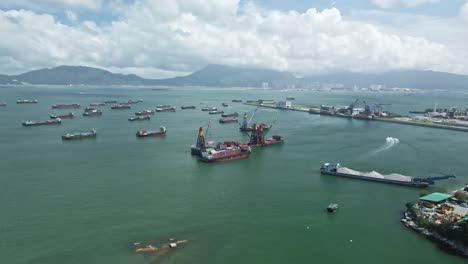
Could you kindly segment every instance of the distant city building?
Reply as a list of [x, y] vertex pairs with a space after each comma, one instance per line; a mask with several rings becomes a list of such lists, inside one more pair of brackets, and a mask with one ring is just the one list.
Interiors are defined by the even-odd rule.
[[262, 82], [262, 88], [265, 89], [269, 88], [269, 83], [267, 82]]

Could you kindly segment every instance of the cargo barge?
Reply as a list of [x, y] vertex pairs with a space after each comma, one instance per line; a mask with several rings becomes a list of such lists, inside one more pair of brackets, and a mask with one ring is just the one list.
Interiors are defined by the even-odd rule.
[[196, 106], [181, 106], [182, 111], [183, 110], [190, 109], [196, 109]]
[[204, 107], [200, 110], [205, 111], [215, 111], [218, 109], [215, 107]]
[[248, 158], [251, 153], [251, 148], [247, 146], [234, 144], [235, 145], [228, 145], [224, 144], [213, 148], [208, 148], [204, 151], [202, 151], [199, 160], [205, 162], [222, 162]]
[[223, 111], [211, 111], [208, 113], [212, 115], [215, 114], [222, 114], [225, 112]]
[[238, 99], [233, 99], [232, 102], [242, 102], [242, 100]]
[[118, 110], [124, 110], [131, 109], [131, 106], [127, 104], [118, 104], [111, 106], [111, 109]]
[[78, 104], [55, 104], [51, 106], [53, 110], [54, 109], [76, 109], [80, 108], [80, 105]]
[[3, 102], [0, 102], [0, 106], [7, 106], [7, 103]]
[[98, 106], [104, 106], [107, 104], [104, 102], [99, 102], [95, 103], [90, 103], [89, 107], [90, 106], [95, 106], [93, 107]]
[[165, 136], [166, 134], [166, 128], [161, 126], [159, 131], [152, 131], [142, 130], [138, 130], [136, 134], [137, 137], [142, 137], [159, 136]]
[[176, 112], [176, 107], [170, 106], [161, 106], [163, 107], [158, 107], [156, 108], [156, 112]]
[[456, 177], [454, 175], [442, 176], [438, 177], [416, 178], [395, 173], [386, 175], [384, 175], [374, 171], [370, 172], [362, 172], [353, 170], [345, 167], [341, 167], [339, 163], [324, 163], [320, 169], [321, 174], [343, 177], [350, 178], [372, 181], [399, 185], [419, 188], [423, 188], [433, 184], [435, 180], [439, 180], [452, 178]]
[[49, 125], [56, 125], [61, 124], [61, 119], [57, 118], [59, 119], [48, 120], [44, 121], [36, 121], [38, 122], [32, 121], [25, 121], [21, 124], [24, 126], [32, 126]]
[[62, 136], [62, 140], [72, 140], [90, 138], [96, 138], [97, 134], [96, 130], [94, 129], [93, 128], [90, 132], [78, 133], [71, 133], [73, 134], [68, 133]]
[[225, 114], [224, 113], [220, 116], [225, 117], [237, 117], [240, 115], [236, 112], [233, 113]]
[[62, 115], [52, 115], [51, 114], [50, 119], [56, 119], [58, 118], [63, 119], [67, 119], [74, 118], [74, 114], [70, 112], [70, 113]]
[[142, 116], [132, 117], [127, 120], [129, 121], [143, 121], [147, 120], [149, 121], [151, 119], [150, 116], [146, 115], [147, 116]]
[[96, 109], [92, 110], [86, 111], [81, 115], [88, 117], [93, 116], [100, 116], [102, 115], [102, 111], [101, 110], [97, 110]]
[[34, 104], [38, 103], [38, 100], [19, 100], [15, 103], [20, 104]]
[[219, 123], [225, 124], [226, 123], [237, 123], [238, 121], [238, 119], [236, 118], [221, 118], [219, 121]]
[[138, 116], [150, 115], [154, 115], [156, 113], [152, 110], [145, 110], [137, 112], [134, 114]]

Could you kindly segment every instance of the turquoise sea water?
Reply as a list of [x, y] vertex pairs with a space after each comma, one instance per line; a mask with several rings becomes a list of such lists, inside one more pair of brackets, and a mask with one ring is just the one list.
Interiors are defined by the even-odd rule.
[[[8, 107], [0, 107], [0, 263], [123, 263], [312, 263], [466, 263], [464, 259], [448, 254], [429, 241], [405, 228], [399, 221], [406, 202], [417, 199], [420, 190], [397, 186], [319, 175], [318, 170], [323, 161], [340, 162], [345, 166], [360, 170], [374, 170], [384, 173], [396, 172], [414, 176], [423, 176], [456, 173], [457, 179], [437, 183], [448, 190], [460, 187], [468, 181], [466, 162], [467, 133], [376, 122], [342, 119], [297, 112], [259, 109], [254, 120], [275, 124], [271, 133], [285, 136], [285, 145], [256, 149], [249, 159], [220, 164], [207, 164], [197, 161], [188, 151], [195, 142], [198, 128], [212, 121], [207, 140], [249, 140], [237, 130], [237, 124], [218, 124], [218, 117], [199, 110], [204, 106], [221, 106], [221, 102], [228, 102], [227, 112], [252, 112], [254, 107], [229, 102], [235, 99], [281, 99], [292, 95], [298, 104], [348, 104], [358, 97], [369, 102], [392, 103], [387, 108], [401, 113], [431, 107], [436, 101], [440, 107], [468, 107], [466, 95], [432, 94], [352, 93], [223, 89], [193, 89], [189, 88], [158, 90], [145, 88], [105, 87], [4, 87], [0, 88], [0, 101], [7, 101]], [[81, 103], [82, 109], [74, 110], [76, 117], [57, 126], [21, 127], [23, 120], [45, 120], [51, 114], [66, 113], [70, 110], [53, 110], [50, 106], [57, 103]], [[188, 239], [189, 243], [167, 254], [136, 254], [129, 246], [135, 241], [145, 241], [157, 246], [167, 242], [169, 238]], [[101, 107], [105, 113], [100, 117], [82, 117], [83, 106], [90, 103], [114, 99], [121, 101], [144, 99], [129, 110], [110, 110], [109, 106]], [[177, 113], [158, 113], [148, 122], [127, 122], [135, 111], [153, 108], [161, 103], [178, 106]], [[97, 139], [63, 142], [59, 136], [68, 132], [85, 132], [93, 128], [98, 131]], [[135, 133], [137, 129], [159, 129], [160, 125], [167, 127], [168, 135], [163, 138], [136, 138]], [[326, 214], [323, 209], [331, 202], [340, 203], [338, 214]], [[382, 152], [386, 137], [397, 137], [400, 142]], [[18, 105], [14, 102], [20, 99], [39, 99], [39, 104]], [[197, 110], [180, 110], [180, 105], [197, 105]]]

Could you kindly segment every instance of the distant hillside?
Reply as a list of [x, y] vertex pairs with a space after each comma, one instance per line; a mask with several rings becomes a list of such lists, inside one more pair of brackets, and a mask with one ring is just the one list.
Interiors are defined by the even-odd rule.
[[303, 78], [297, 78], [290, 73], [266, 69], [247, 68], [218, 65], [209, 65], [204, 68], [187, 76], [156, 80], [152, 79], [145, 79], [135, 75], [116, 74], [105, 70], [95, 68], [79, 66], [61, 66], [49, 69], [43, 69], [27, 72], [16, 76], [0, 75], [0, 84], [17, 83], [64, 85], [74, 84], [95, 85], [153, 85], [176, 86], [238, 87], [262, 87], [262, 83], [268, 83], [269, 88], [282, 88], [294, 86], [298, 88], [312, 87], [316, 84], [340, 83], [349, 88], [356, 86], [361, 87], [368, 87], [373, 84], [380, 84], [390, 87], [413, 88], [431, 90], [435, 89], [452, 90], [468, 90], [468, 76], [432, 71], [400, 71], [381, 73], [352, 73], [348, 72], [308, 76]]
[[241, 87], [262, 87], [262, 82], [267, 82], [275, 87], [282, 87], [296, 82], [296, 77], [289, 73], [266, 69], [242, 68], [219, 65], [208, 65], [208, 66], [187, 76], [160, 80], [155, 80], [155, 83], [166, 85], [174, 85], [179, 86], [183, 85], [188, 86], [213, 86], [230, 87], [234, 86]]

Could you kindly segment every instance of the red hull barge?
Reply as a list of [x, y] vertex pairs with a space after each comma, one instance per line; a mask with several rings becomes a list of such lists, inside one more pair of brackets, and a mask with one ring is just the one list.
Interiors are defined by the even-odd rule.
[[138, 130], [136, 134], [137, 137], [143, 137], [160, 136], [165, 136], [166, 134], [166, 128], [161, 126], [159, 131], [152, 131], [142, 130]]
[[53, 106], [52, 104], [52, 109], [76, 109], [80, 108], [80, 105], [78, 104], [54, 104]]
[[55, 119], [59, 118], [62, 119], [67, 119], [74, 118], [74, 114], [72, 113], [67, 113], [69, 114], [59, 115], [51, 115], [50, 117], [51, 119]]
[[215, 149], [213, 148], [206, 149], [205, 151], [201, 152], [201, 156], [199, 157], [200, 161], [207, 162], [222, 162], [248, 158], [251, 153], [251, 148], [247, 146], [243, 145], [235, 145], [230, 147], [221, 146]]

